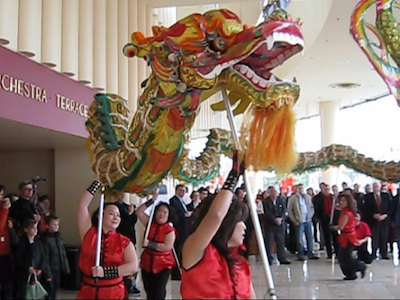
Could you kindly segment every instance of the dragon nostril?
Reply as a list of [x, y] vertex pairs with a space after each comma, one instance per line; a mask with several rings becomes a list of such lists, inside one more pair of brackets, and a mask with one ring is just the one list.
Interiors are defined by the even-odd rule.
[[227, 47], [225, 40], [220, 37], [216, 38], [213, 42], [213, 45], [216, 50], [219, 51], [225, 51]]

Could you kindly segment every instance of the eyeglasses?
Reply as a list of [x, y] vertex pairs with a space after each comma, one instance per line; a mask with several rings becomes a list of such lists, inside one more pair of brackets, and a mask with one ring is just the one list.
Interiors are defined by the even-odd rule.
[[24, 190], [28, 191], [32, 191], [34, 189], [32, 188], [26, 188], [25, 186]]

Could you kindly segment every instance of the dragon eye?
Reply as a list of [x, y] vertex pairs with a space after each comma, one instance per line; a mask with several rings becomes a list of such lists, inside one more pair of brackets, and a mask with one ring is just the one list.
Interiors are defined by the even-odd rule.
[[227, 47], [226, 44], [225, 40], [220, 37], [217, 37], [213, 42], [213, 46], [215, 50], [220, 51], [225, 51]]
[[130, 43], [129, 43], [125, 45], [123, 49], [123, 53], [126, 57], [130, 57], [131, 58], [135, 56], [136, 56], [137, 52], [137, 50], [136, 46]]

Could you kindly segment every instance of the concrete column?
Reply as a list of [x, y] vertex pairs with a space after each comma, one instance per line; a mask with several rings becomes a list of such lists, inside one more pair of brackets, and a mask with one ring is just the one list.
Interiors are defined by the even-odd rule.
[[26, 56], [31, 57], [36, 61], [40, 62], [41, 58], [41, 31], [42, 9], [42, 0], [20, 0], [19, 3], [18, 30], [18, 51], [22, 54]]
[[0, 45], [7, 45], [10, 49], [15, 50], [17, 49], [18, 39], [18, 33], [17, 35], [18, 27], [18, 19], [19, 1], [11, 0], [0, 0]]
[[43, 64], [53, 68], [59, 72], [61, 65], [61, 50], [62, 16], [62, 0], [43, 0], [42, 12], [43, 16], [42, 21], [42, 45], [41, 43], [42, 60], [41, 58]]
[[106, 36], [106, 0], [95, 0], [94, 3], [94, 22], [93, 29], [94, 27], [93, 54], [93, 88], [103, 91], [106, 87], [106, 43], [107, 45]]
[[106, 44], [106, 71], [107, 69], [106, 78], [106, 93], [118, 94], [118, 35], [118, 0], [107, 0], [106, 5], [106, 40], [104, 41]]
[[[132, 114], [137, 110], [137, 104], [138, 96], [141, 92], [140, 87], [141, 80], [138, 78], [142, 78], [141, 76], [139, 77], [139, 72], [138, 68], [139, 60], [141, 61], [143, 59], [136, 57], [128, 59], [124, 56], [125, 63], [128, 63], [128, 100], [130, 109]], [[131, 34], [134, 32], [139, 30], [138, 25], [138, 20], [140, 13], [138, 6], [138, 0], [128, 0], [128, 32], [126, 37], [127, 39], [125, 43], [131, 42]], [[139, 63], [143, 64], [142, 62]]]
[[[128, 68], [129, 60], [124, 56], [123, 51], [123, 47], [130, 41], [129, 37], [128, 24], [128, 0], [118, 0], [118, 47], [117, 51], [118, 63], [118, 94], [125, 99], [129, 98], [128, 97]], [[133, 58], [132, 60], [137, 60], [137, 58]], [[135, 9], [136, 12], [136, 6]]]
[[[147, 6], [144, 0], [137, 0], [138, 5], [137, 8], [138, 13], [137, 20], [138, 20], [137, 27], [136, 31], [142, 31], [147, 38], [149, 32], [147, 30], [146, 24], [147, 14], [148, 16], [147, 10], [151, 10], [151, 8], [147, 7]], [[147, 77], [147, 73], [146, 71], [147, 67], [147, 63], [144, 61], [145, 60], [141, 58], [136, 60], [138, 65], [137, 68], [137, 82], [138, 96], [142, 93], [143, 89], [140, 86], [143, 81]]]
[[[328, 101], [326, 102], [321, 102], [320, 105], [321, 129], [321, 143], [322, 143], [321, 147], [325, 147], [337, 142], [336, 133], [336, 123], [337, 117], [339, 110], [339, 101]], [[329, 167], [328, 169], [322, 172], [322, 181], [331, 185], [333, 184], [337, 184], [338, 170], [336, 167]]]
[[78, 80], [83, 83], [92, 86], [93, 78], [93, 31], [94, 33], [93, 24], [93, 0], [80, 0], [79, 7], [79, 71], [79, 75]]
[[[145, 7], [146, 15], [145, 23], [145, 27], [144, 29], [140, 28], [142, 29], [146, 36], [153, 36], [152, 29], [151, 29], [153, 25], [158, 25], [154, 23], [153, 12], [153, 8], [146, 5]], [[145, 76], [146, 78], [150, 76], [151, 72], [151, 68], [146, 65], [146, 74]]]
[[79, 32], [79, 4], [78, 0], [63, 0], [62, 9], [62, 41], [61, 64], [61, 72], [66, 75], [70, 76], [76, 79], [78, 75], [78, 54]]

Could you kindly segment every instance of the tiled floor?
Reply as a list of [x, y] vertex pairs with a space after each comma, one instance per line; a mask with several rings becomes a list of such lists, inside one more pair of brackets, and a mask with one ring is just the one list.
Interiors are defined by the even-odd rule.
[[[325, 252], [321, 251], [319, 254], [322, 259], [302, 262], [295, 261], [295, 257], [290, 257], [292, 265], [277, 265], [274, 263], [271, 267], [276, 292], [278, 299], [400, 299], [399, 285], [400, 277], [400, 269], [396, 251], [395, 259], [387, 260], [377, 260], [369, 265], [364, 279], [358, 279], [354, 281], [344, 281], [339, 265], [336, 261], [325, 259]], [[250, 261], [253, 274], [253, 283], [258, 299], [270, 299], [264, 273], [261, 262], [257, 262], [254, 256], [250, 256]], [[174, 281], [169, 281], [167, 288], [167, 299], [180, 299], [180, 295], [179, 290], [180, 282]], [[76, 291], [70, 291], [60, 290], [57, 298], [64, 299], [74, 299], [76, 295]], [[139, 278], [139, 287], [142, 292], [139, 297], [130, 296], [131, 299], [145, 299], [145, 293]]]

